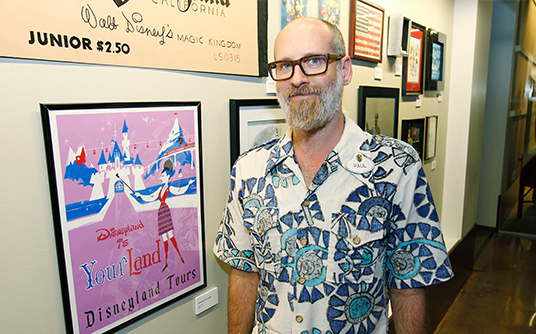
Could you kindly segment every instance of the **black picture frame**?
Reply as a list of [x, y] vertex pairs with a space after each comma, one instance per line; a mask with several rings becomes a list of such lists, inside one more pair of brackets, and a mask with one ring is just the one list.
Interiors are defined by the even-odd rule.
[[419, 155], [421, 161], [424, 161], [425, 137], [425, 119], [423, 118], [416, 119], [402, 120], [401, 133], [401, 139], [409, 144], [415, 148]]
[[430, 28], [427, 31], [426, 63], [425, 78], [425, 90], [430, 91], [444, 91], [446, 52], [446, 45], [447, 39], [446, 35]]
[[358, 90], [358, 124], [363, 130], [372, 134], [382, 134], [397, 139], [399, 107], [399, 100], [400, 92], [398, 88], [369, 86], [360, 86]]
[[[53, 219], [67, 333], [107, 333], [119, 330], [207, 286], [203, 198], [201, 123], [201, 102], [130, 102], [126, 103], [51, 104], [40, 105], [51, 197]], [[161, 231], [159, 215], [164, 201], [172, 218]], [[163, 188], [167, 195], [161, 196]], [[165, 250], [169, 246], [169, 257]], [[164, 245], [170, 240], [172, 245]]]
[[423, 93], [424, 84], [423, 80], [424, 76], [424, 65], [425, 57], [424, 57], [426, 45], [426, 27], [417, 23], [412, 21], [411, 25], [409, 53], [408, 57], [403, 57], [402, 86], [402, 94], [406, 96], [409, 95], [419, 95]]
[[257, 14], [258, 34], [258, 59], [259, 77], [269, 77], [268, 70], [266, 66], [268, 62], [268, 0], [257, 0], [258, 8]]
[[230, 145], [231, 157], [230, 161], [232, 166], [240, 154], [252, 147], [275, 137], [283, 135], [286, 128], [286, 123], [283, 111], [279, 106], [279, 101], [275, 98], [269, 99], [229, 99], [230, 117]]

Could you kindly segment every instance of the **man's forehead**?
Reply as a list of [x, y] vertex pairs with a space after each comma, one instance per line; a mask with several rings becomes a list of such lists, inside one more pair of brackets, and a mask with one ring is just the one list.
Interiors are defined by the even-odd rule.
[[276, 40], [274, 48], [274, 54], [277, 59], [291, 59], [314, 54], [332, 52], [331, 47], [331, 34], [327, 26], [320, 21], [314, 21], [306, 19], [291, 21], [281, 32]]

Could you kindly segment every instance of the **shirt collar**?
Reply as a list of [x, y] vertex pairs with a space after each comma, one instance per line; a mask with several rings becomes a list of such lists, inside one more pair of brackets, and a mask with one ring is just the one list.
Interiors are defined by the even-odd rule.
[[293, 146], [291, 138], [292, 138], [292, 129], [288, 127], [286, 134], [278, 140], [275, 144], [270, 150], [269, 156], [267, 160], [266, 165], [265, 175], [269, 174], [275, 168], [289, 157], [295, 160]]
[[[340, 163], [344, 164], [348, 161], [353, 158], [359, 153], [363, 154], [368, 157], [370, 157], [370, 153], [361, 149], [363, 143], [368, 139], [372, 139], [371, 135], [365, 132], [349, 117], [345, 115], [345, 125], [343, 133], [339, 142], [332, 151], [339, 156]], [[289, 127], [285, 135], [279, 139], [270, 151], [269, 157], [266, 164], [266, 175], [272, 171], [276, 167], [288, 158], [292, 158], [296, 163], [291, 137], [292, 139], [292, 129]]]
[[362, 149], [364, 142], [370, 139], [373, 139], [371, 135], [363, 131], [352, 119], [346, 115], [344, 115], [345, 119], [345, 126], [343, 134], [339, 142], [335, 147], [333, 151], [339, 155], [340, 161], [343, 165], [358, 154], [362, 154], [370, 158], [370, 153], [366, 150]]

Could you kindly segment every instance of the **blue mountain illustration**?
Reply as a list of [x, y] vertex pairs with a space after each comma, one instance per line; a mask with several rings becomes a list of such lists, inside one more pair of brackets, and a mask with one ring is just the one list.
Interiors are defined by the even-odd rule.
[[97, 169], [92, 166], [88, 167], [85, 163], [85, 154], [83, 150], [81, 151], [82, 153], [77, 156], [70, 148], [66, 164], [64, 179], [70, 179], [77, 182], [81, 185], [86, 186], [93, 186], [90, 182], [92, 175], [97, 173]]
[[182, 129], [176, 118], [175, 122], [166, 142], [163, 144], [162, 148], [159, 153], [156, 160], [159, 160], [166, 156], [168, 156], [174, 153], [179, 151], [187, 145], [187, 143], [184, 137]]
[[192, 147], [193, 143], [188, 143], [185, 138], [181, 126], [176, 118], [173, 127], [169, 134], [168, 138], [162, 147], [152, 167], [145, 176], [146, 179], [150, 175], [154, 175], [157, 169], [160, 169], [160, 163], [168, 159], [170, 159], [173, 163], [178, 162], [182, 166], [188, 164], [192, 164], [192, 155], [191, 151], [185, 151], [185, 149]]

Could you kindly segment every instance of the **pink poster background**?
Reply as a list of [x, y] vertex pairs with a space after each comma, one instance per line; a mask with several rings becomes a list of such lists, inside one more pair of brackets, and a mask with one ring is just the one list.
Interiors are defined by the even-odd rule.
[[[114, 146], [113, 141], [117, 141], [120, 147], [123, 139], [122, 131], [125, 121], [128, 128], [128, 137], [131, 143], [130, 150], [134, 158], [139, 154], [142, 164], [146, 165], [154, 161], [172, 129], [175, 119], [177, 119], [186, 136], [195, 136], [194, 110], [154, 111], [149, 110], [145, 112], [133, 111], [128, 113], [122, 112], [108, 113], [61, 115], [57, 117], [58, 131], [58, 139], [60, 151], [62, 171], [65, 171], [69, 148], [76, 153], [79, 146], [84, 146], [87, 156], [87, 166], [93, 165], [97, 167], [101, 151], [107, 156]], [[80, 187], [76, 181], [64, 180], [65, 199], [67, 204], [88, 199], [92, 190], [91, 187]], [[147, 179], [146, 186], [159, 184], [159, 175]]]
[[[196, 127], [197, 108], [178, 108], [161, 111], [157, 109], [113, 109], [93, 112], [89, 110], [57, 115], [57, 145], [59, 152], [62, 175], [57, 175], [63, 190], [65, 207], [76, 206], [79, 212], [62, 222], [62, 229], [67, 231], [69, 252], [66, 265], [71, 266], [73, 287], [76, 309], [72, 310], [80, 333], [92, 333], [114, 323], [119, 324], [190, 290], [203, 281], [200, 236], [201, 227], [196, 154], [198, 148]], [[169, 180], [169, 185], [188, 189], [182, 194], [168, 196], [166, 202], [170, 208], [173, 224], [172, 234], [177, 243], [183, 262], [172, 243], [168, 241], [167, 268], [164, 241], [158, 230], [158, 212], [159, 200], [151, 201], [142, 196], [158, 192], [163, 183], [160, 178], [164, 161], [170, 158], [174, 165], [174, 173]], [[83, 171], [90, 171], [92, 182], [83, 181]], [[114, 149], [120, 151], [123, 162], [113, 158]], [[97, 185], [102, 188], [102, 197], [94, 198]], [[162, 159], [157, 157], [167, 154], [166, 147], [174, 148], [172, 154]], [[138, 178], [141, 182], [136, 183], [134, 169], [142, 171]], [[102, 175], [101, 181], [95, 181], [98, 174]], [[97, 207], [94, 203], [107, 203]]]

